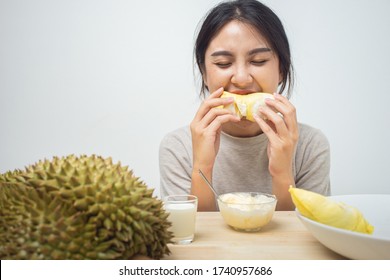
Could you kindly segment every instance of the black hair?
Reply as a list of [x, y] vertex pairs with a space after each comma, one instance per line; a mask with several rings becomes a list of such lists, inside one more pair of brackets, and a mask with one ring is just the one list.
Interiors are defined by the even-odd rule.
[[[205, 70], [205, 54], [210, 42], [216, 35], [220, 31], [222, 27], [233, 20], [237, 20], [250, 25], [254, 27], [266, 40], [279, 59], [279, 67], [282, 77], [279, 91], [280, 95], [287, 87], [287, 96], [290, 96], [294, 81], [293, 76], [293, 68], [291, 58], [289, 43], [283, 26], [279, 18], [270, 8], [255, 0], [236, 0], [221, 3], [216, 6], [206, 15], [195, 42], [194, 54], [198, 68], [203, 77]], [[202, 78], [201, 90], [200, 94], [204, 96], [207, 88]]]

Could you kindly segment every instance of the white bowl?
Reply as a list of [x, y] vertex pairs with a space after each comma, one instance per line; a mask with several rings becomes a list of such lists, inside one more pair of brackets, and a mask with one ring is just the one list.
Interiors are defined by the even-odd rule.
[[305, 217], [296, 209], [297, 216], [318, 241], [330, 249], [348, 258], [364, 260], [373, 259], [390, 259], [390, 195], [379, 195], [375, 194], [359, 195], [353, 195], [331, 196], [328, 197], [336, 201], [340, 201], [357, 208], [361, 211], [368, 222], [374, 226], [374, 232], [370, 235], [337, 228], [319, 223]]
[[275, 209], [277, 201], [276, 197], [273, 195], [256, 192], [233, 192], [224, 194], [218, 196], [218, 205], [222, 216], [225, 222], [235, 230], [251, 232], [260, 230], [263, 227], [272, 219]]

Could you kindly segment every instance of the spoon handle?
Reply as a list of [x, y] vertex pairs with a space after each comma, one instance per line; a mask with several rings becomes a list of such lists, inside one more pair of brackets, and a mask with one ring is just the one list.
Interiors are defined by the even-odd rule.
[[205, 176], [201, 170], [200, 169], [198, 170], [202, 178], [210, 188], [213, 192], [216, 197], [218, 197], [218, 194], [217, 193], [210, 182]]

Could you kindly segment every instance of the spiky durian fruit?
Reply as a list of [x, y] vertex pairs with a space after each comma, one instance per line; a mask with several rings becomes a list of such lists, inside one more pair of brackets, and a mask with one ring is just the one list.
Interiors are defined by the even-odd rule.
[[173, 234], [167, 230], [170, 225], [167, 219], [167, 215], [160, 200], [152, 196], [153, 192], [128, 169], [119, 164], [113, 164], [111, 158], [105, 159], [98, 156], [77, 156], [71, 155], [63, 158], [55, 157], [50, 161], [45, 160], [29, 166], [24, 171], [17, 170], [0, 175], [0, 259], [128, 259], [140, 254], [157, 259], [170, 252], [167, 246]]

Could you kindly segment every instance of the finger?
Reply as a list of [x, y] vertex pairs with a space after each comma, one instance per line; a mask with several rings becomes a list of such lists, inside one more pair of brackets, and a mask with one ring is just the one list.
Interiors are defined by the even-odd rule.
[[230, 98], [216, 98], [209, 100], [203, 102], [202, 104], [199, 108], [196, 114], [194, 119], [199, 122], [212, 110], [215, 109], [222, 109], [223, 107], [228, 105], [234, 102], [234, 98], [228, 97]]
[[254, 115], [254, 118], [255, 120], [258, 124], [263, 132], [267, 137], [271, 143], [274, 143], [275, 141], [279, 141], [278, 135], [276, 133], [266, 121], [258, 115]]
[[220, 98], [220, 97], [223, 92], [223, 88], [220, 88], [204, 100], [200, 106], [195, 116], [194, 120], [196, 121], [200, 121], [212, 108], [220, 106], [224, 106], [230, 104], [234, 102], [234, 99], [230, 97], [228, 98]]
[[269, 107], [265, 106], [266, 107], [260, 107], [259, 109], [259, 113], [274, 125], [276, 131], [275, 132], [281, 136], [283, 137], [287, 135], [289, 132], [283, 117], [276, 113]]
[[218, 98], [219, 97], [223, 94], [224, 90], [224, 89], [225, 88], [221, 87], [219, 88], [207, 97], [206, 99]]
[[219, 108], [213, 107], [215, 108], [210, 109], [204, 117], [200, 121], [201, 127], [205, 128], [206, 127], [210, 125], [217, 117], [225, 115], [230, 115], [234, 117], [234, 122], [236, 118], [238, 122], [240, 119], [240, 118], [227, 109]]
[[279, 112], [283, 115], [284, 121], [286, 124], [288, 129], [293, 131], [297, 129], [298, 125], [297, 124], [296, 110], [295, 108], [292, 104], [286, 97], [282, 96], [279, 94], [274, 94], [275, 100], [270, 99], [266, 99], [265, 101], [266, 105], [274, 109], [278, 112]]
[[226, 114], [224, 115], [220, 115], [215, 118], [214, 119], [208, 126], [206, 131], [210, 131], [214, 132], [221, 128], [221, 126], [225, 123], [232, 122], [236, 122], [240, 121], [240, 118], [234, 115], [230, 114]]

